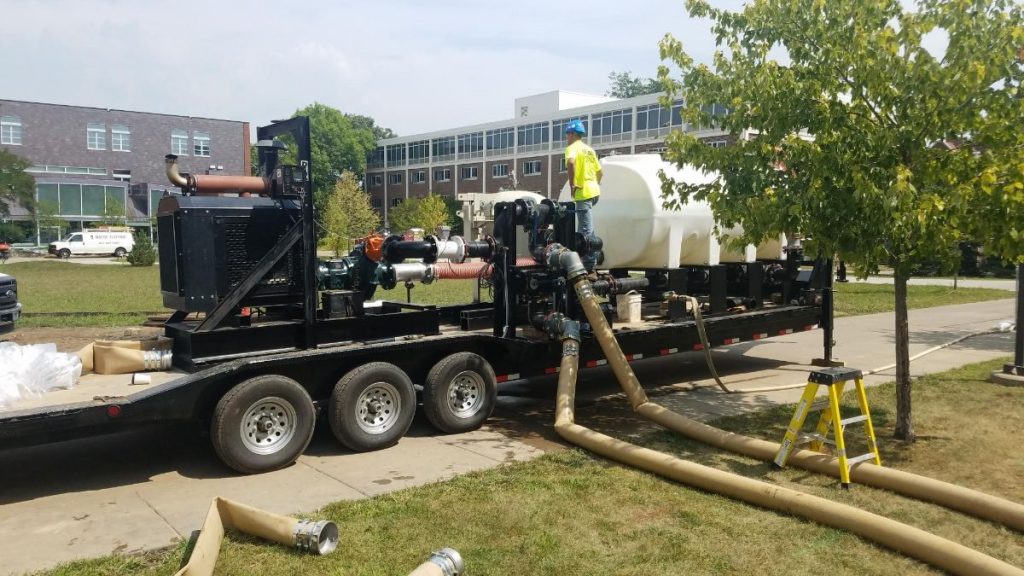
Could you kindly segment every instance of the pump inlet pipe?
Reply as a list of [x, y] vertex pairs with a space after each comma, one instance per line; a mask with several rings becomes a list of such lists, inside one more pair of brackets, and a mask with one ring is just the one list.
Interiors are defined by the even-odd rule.
[[269, 194], [271, 187], [270, 180], [262, 177], [248, 176], [206, 175], [180, 174], [178, 164], [178, 156], [169, 153], [165, 158], [165, 164], [166, 174], [170, 182], [189, 194], [209, 194], [213, 195], [231, 192], [258, 194]]
[[187, 563], [177, 572], [175, 576], [212, 576], [226, 529], [232, 529], [317, 555], [325, 555], [334, 551], [337, 546], [339, 533], [335, 522], [297, 519], [268, 512], [216, 496], [211, 505], [205, 521]]

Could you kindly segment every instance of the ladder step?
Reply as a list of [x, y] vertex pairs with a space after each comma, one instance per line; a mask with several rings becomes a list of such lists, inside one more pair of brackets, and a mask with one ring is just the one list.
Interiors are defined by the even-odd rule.
[[820, 434], [814, 433], [800, 435], [795, 445], [800, 446], [816, 442], [821, 442], [828, 445], [835, 445], [834, 440], [828, 438]]
[[874, 453], [868, 453], [846, 460], [849, 467], [864, 461], [872, 460], [876, 457]]
[[845, 426], [849, 424], [860, 422], [868, 420], [868, 416], [863, 414], [847, 418], [840, 420], [841, 425]]

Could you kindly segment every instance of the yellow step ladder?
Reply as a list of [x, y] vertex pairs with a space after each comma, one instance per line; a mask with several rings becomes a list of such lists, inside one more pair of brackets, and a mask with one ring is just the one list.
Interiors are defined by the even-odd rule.
[[[876, 439], [864, 387], [862, 370], [848, 367], [830, 367], [811, 371], [801, 399], [797, 406], [774, 461], [777, 466], [784, 467], [794, 449], [808, 443], [811, 450], [822, 451], [824, 444], [834, 444], [839, 462], [842, 488], [848, 489], [850, 482], [850, 468], [858, 463], [871, 460], [877, 465], [881, 465]], [[851, 458], [847, 458], [844, 431], [846, 425], [865, 422], [869, 453]], [[847, 382], [855, 381], [856, 392], [861, 415], [843, 419], [840, 414], [839, 399]], [[814, 410], [822, 410], [814, 434], [802, 434], [801, 430], [809, 413]], [[816, 403], [815, 400], [819, 386], [828, 386], [827, 402]], [[840, 423], [835, 427], [834, 442], [826, 438], [833, 422]]]

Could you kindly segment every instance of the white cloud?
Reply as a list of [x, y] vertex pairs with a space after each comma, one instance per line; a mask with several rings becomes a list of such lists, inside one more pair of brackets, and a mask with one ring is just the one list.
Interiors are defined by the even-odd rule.
[[611, 70], [654, 76], [658, 62], [657, 41], [668, 31], [683, 39], [693, 54], [710, 54], [711, 39], [706, 22], [691, 22], [679, 0], [598, 1], [586, 4], [529, 0], [511, 2], [454, 0], [431, 2], [410, 0], [273, 2], [232, 0], [162, 3], [127, 0], [5, 0], [5, 33], [0, 36], [0, 61], [4, 68], [0, 97], [18, 99], [246, 120], [259, 125], [317, 100], [347, 112], [369, 115], [402, 135], [512, 117], [514, 97], [556, 89], [603, 93]]

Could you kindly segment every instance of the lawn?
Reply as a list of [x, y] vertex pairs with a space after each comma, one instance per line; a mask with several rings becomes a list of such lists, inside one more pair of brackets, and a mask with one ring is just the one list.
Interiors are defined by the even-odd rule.
[[[740, 574], [792, 575], [935, 574], [929, 567], [871, 544], [850, 534], [703, 492], [602, 460], [578, 449], [551, 452], [531, 462], [513, 464], [366, 500], [339, 502], [323, 508], [317, 515], [335, 520], [342, 531], [337, 552], [327, 557], [308, 557], [242, 535], [231, 534], [223, 547], [217, 574], [293, 574], [304, 573], [386, 575], [407, 574], [434, 549], [451, 545], [463, 554], [469, 574], [510, 575], [537, 574], [581, 575]], [[869, 391], [885, 465], [925, 474], [1020, 501], [1024, 500], [1024, 459], [1017, 447], [1017, 432], [1024, 423], [1024, 388], [1009, 388], [987, 383], [985, 377], [1002, 363], [994, 361], [922, 378], [915, 383], [913, 400], [919, 442], [906, 447], [891, 440], [895, 397], [892, 383]], [[723, 453], [650, 426], [636, 426], [623, 403], [609, 403], [578, 410], [577, 419], [581, 424], [618, 421], [611, 429], [633, 441], [722, 469], [844, 502], [921, 527], [1019, 566], [1024, 566], [1024, 537], [1007, 529], [884, 491], [856, 485], [849, 492], [838, 490], [835, 479], [797, 470], [775, 471], [765, 463]], [[182, 551], [180, 547], [138, 556], [116, 556], [67, 564], [44, 575], [171, 574], [176, 570]], [[782, 406], [716, 423], [726, 429], [778, 440], [793, 407]]]
[[[159, 269], [155, 267], [133, 267], [126, 265], [85, 265], [52, 260], [4, 265], [2, 270], [17, 277], [25, 316], [21, 325], [26, 327], [123, 326], [140, 324], [151, 314], [165, 313], [159, 289]], [[851, 283], [836, 285], [836, 317], [891, 311], [893, 307], [893, 286]], [[939, 286], [909, 286], [909, 308], [919, 308], [1014, 297], [1011, 292], [984, 288], [961, 288], [956, 290]], [[428, 285], [416, 284], [412, 291], [413, 300], [420, 303], [447, 304], [469, 303], [472, 298], [474, 280], [441, 280]], [[404, 285], [388, 291], [378, 290], [374, 297], [405, 302], [407, 294]], [[485, 289], [482, 298], [489, 300], [489, 295]]]

